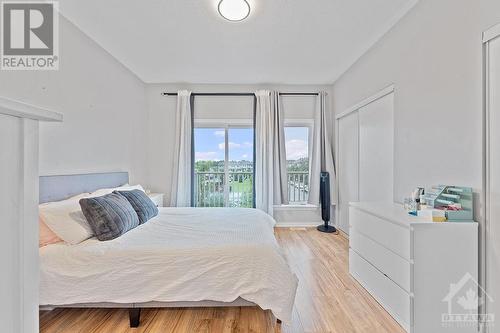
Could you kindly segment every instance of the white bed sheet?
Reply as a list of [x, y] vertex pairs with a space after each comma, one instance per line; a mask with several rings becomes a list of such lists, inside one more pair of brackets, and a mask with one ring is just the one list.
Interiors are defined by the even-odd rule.
[[276, 317], [286, 322], [290, 320], [297, 286], [297, 278], [291, 271], [274, 237], [273, 229], [275, 221], [265, 213], [254, 209], [220, 208], [160, 208], [158, 216], [114, 240], [101, 242], [96, 239], [90, 239], [76, 245], [54, 244], [40, 248], [40, 305], [57, 305], [104, 302], [123, 303], [198, 301], [207, 300], [223, 302], [230, 302], [240, 297], [272, 311]]

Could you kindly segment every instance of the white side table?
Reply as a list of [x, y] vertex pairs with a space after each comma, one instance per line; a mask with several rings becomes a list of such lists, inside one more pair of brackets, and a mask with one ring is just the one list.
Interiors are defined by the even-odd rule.
[[162, 193], [149, 193], [148, 195], [150, 199], [154, 202], [157, 207], [164, 207], [164, 194]]

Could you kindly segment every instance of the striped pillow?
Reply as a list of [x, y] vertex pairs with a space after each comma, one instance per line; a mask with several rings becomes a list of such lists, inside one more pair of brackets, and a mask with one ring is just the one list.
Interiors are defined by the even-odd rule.
[[125, 197], [129, 201], [131, 205], [134, 209], [138, 216], [141, 225], [150, 219], [158, 214], [158, 209], [149, 197], [142, 191], [135, 189], [137, 190], [125, 191], [115, 191], [112, 193], [117, 193]]
[[84, 198], [79, 201], [83, 213], [97, 238], [101, 241], [111, 240], [120, 236], [139, 225], [139, 219], [134, 209], [126, 198], [116, 193], [111, 193], [100, 197]]

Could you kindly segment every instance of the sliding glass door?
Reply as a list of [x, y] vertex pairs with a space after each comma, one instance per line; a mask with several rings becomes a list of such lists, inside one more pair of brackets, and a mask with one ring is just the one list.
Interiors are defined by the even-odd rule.
[[208, 126], [198, 126], [194, 128], [194, 148], [195, 154], [194, 177], [194, 206], [199, 207], [253, 207], [254, 203], [253, 182], [254, 170], [253, 147], [254, 132], [252, 126], [246, 125], [219, 124]]

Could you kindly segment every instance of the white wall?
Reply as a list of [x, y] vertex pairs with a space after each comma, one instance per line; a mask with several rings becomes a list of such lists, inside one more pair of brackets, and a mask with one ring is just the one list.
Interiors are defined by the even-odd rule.
[[[481, 35], [484, 30], [500, 22], [500, 0], [471, 1], [467, 0], [420, 0], [418, 4], [387, 34], [337, 81], [332, 88], [334, 112], [339, 113], [357, 102], [390, 84], [395, 84], [395, 106], [394, 110], [395, 132], [395, 180], [395, 200], [401, 201], [414, 186], [447, 183], [473, 187], [478, 194], [482, 191], [482, 53]], [[482, 224], [481, 197], [476, 206], [476, 219]], [[480, 278], [484, 284], [484, 263], [481, 258]], [[484, 244], [480, 244], [482, 253]]]
[[394, 113], [395, 129], [395, 200], [400, 202], [416, 185], [430, 185], [438, 183], [447, 183], [470, 186], [479, 191], [481, 187], [481, 36], [478, 4], [474, 1], [460, 0], [421, 0], [385, 37], [334, 84], [333, 93], [334, 108], [337, 113], [393, 83], [395, 87]]
[[60, 16], [60, 71], [1, 71], [0, 76], [0, 95], [56, 110], [64, 114], [64, 123], [40, 124], [40, 175], [117, 171], [130, 171], [131, 182], [141, 182], [144, 178], [146, 164], [145, 137], [146, 115], [145, 85], [136, 76], [64, 18]]
[[[279, 86], [257, 85], [196, 85], [180, 84], [176, 85], [170, 84], [157, 84], [147, 86], [147, 100], [149, 104], [148, 129], [149, 140], [148, 147], [148, 171], [147, 186], [153, 190], [167, 194], [165, 200], [169, 203], [173, 161], [173, 147], [175, 140], [175, 119], [176, 97], [161, 96], [161, 92], [175, 92], [181, 89], [187, 89], [194, 92], [253, 92], [259, 89], [272, 89], [287, 92], [299, 91], [314, 92], [322, 90], [328, 91], [330, 86], [289, 86], [283, 85]], [[246, 97], [200, 97], [210, 103], [203, 103], [204, 109], [195, 108], [196, 112], [196, 118], [211, 118], [234, 119], [245, 117], [252, 117], [253, 111], [253, 100]], [[288, 118], [302, 119], [312, 117], [314, 97], [284, 97], [284, 107], [287, 111]], [[276, 219], [280, 222], [286, 221], [291, 223], [296, 222], [308, 222], [314, 224], [321, 223], [318, 211], [314, 210], [299, 215], [287, 212], [277, 212]]]
[[500, 22], [500, 2], [496, 0], [469, 1], [465, 0], [420, 0], [418, 4], [387, 34], [334, 84], [332, 94], [334, 113], [340, 113], [357, 102], [391, 84], [395, 84], [395, 200], [400, 202], [415, 185], [429, 185], [437, 183], [454, 183], [472, 187], [479, 192], [481, 188], [482, 135], [482, 68], [481, 33], [489, 27]]
[[499, 23], [500, 23], [500, 1], [496, 0], [480, 0], [481, 16], [481, 31], [487, 30], [489, 28]]
[[[275, 89], [285, 91], [309, 91], [330, 90], [331, 86], [243, 85], [204, 85], [188, 84], [146, 85], [108, 53], [63, 17], [60, 17], [60, 70], [54, 71], [0, 72], [0, 95], [56, 110], [64, 114], [64, 122], [60, 124], [40, 124], [40, 175], [118, 171], [129, 171], [132, 183], [143, 183], [154, 191], [166, 193], [165, 201], [169, 201], [172, 172], [176, 98], [161, 96], [160, 92], [184, 89], [203, 92], [252, 92], [259, 89]], [[287, 117], [303, 119], [312, 116], [311, 97], [284, 97]], [[227, 97], [209, 99], [215, 102], [204, 115], [197, 113], [201, 117], [239, 118], [242, 114], [235, 114], [235, 105], [241, 104], [238, 100], [230, 106]], [[283, 212], [284, 219], [310, 220], [312, 224], [320, 221], [318, 212], [297, 214]]]

